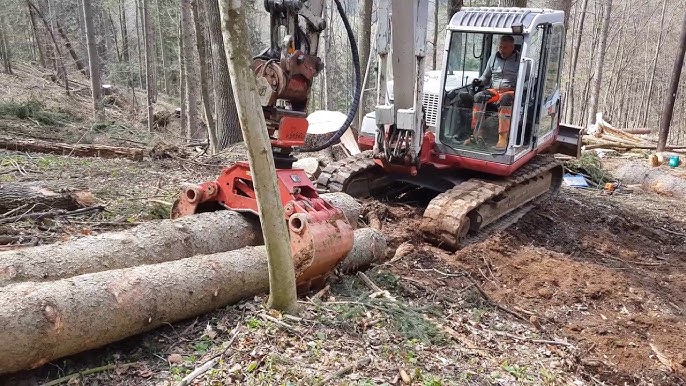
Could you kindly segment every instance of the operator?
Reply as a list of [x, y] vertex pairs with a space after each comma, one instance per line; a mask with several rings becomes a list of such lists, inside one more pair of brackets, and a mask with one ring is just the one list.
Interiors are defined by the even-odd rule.
[[498, 141], [494, 148], [504, 150], [508, 144], [515, 90], [519, 67], [520, 53], [515, 50], [514, 39], [512, 35], [504, 35], [500, 37], [498, 50], [489, 58], [484, 74], [472, 81], [474, 86], [489, 85], [491, 87], [475, 94], [471, 125], [474, 135], [477, 140], [482, 137], [480, 132], [487, 104], [492, 103], [498, 103]]

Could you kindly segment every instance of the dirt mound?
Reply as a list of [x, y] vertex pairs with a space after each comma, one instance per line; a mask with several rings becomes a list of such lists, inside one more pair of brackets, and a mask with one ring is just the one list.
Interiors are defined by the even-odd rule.
[[660, 384], [680, 384], [686, 374], [686, 356], [682, 350], [686, 345], [686, 316], [682, 315], [686, 305], [683, 294], [686, 290], [686, 251], [683, 234], [669, 230], [684, 224], [646, 211], [623, 209], [608, 199], [600, 199], [595, 195], [562, 196], [530, 214], [509, 230], [449, 256], [450, 261], [484, 280], [483, 288], [499, 303], [535, 316], [542, 322], [544, 331], [565, 335], [581, 349], [579, 365], [603, 380], [619, 384], [626, 382], [632, 384], [645, 380]]

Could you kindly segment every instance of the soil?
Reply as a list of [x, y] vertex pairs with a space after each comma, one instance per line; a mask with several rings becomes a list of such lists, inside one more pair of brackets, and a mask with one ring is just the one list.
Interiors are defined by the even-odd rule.
[[[258, 297], [95, 350], [59, 360], [33, 370], [0, 377], [0, 385], [37, 385], [82, 371], [94, 371], [68, 381], [69, 385], [171, 385], [217, 354], [222, 360], [193, 384], [288, 385], [312, 385], [347, 368], [327, 383], [331, 385], [399, 385], [407, 377], [415, 385], [518, 384], [575, 385], [686, 385], [686, 207], [679, 199], [626, 185], [610, 196], [596, 190], [563, 188], [559, 195], [539, 205], [511, 227], [452, 253], [427, 244], [417, 228], [429, 196], [415, 196], [400, 202], [365, 201], [365, 223], [373, 212], [389, 242], [388, 258], [365, 273], [384, 292], [378, 293], [357, 276], [337, 276], [330, 280], [330, 289], [313, 300], [313, 293], [301, 298], [299, 317], [271, 314], [283, 323], [277, 324], [265, 317], [266, 297]], [[217, 156], [204, 155], [202, 148], [188, 147], [170, 135], [147, 133], [140, 123], [121, 120], [122, 112], [110, 112], [120, 126], [108, 126], [117, 133], [93, 133], [87, 117], [63, 128], [38, 127], [32, 121], [3, 118], [0, 124], [11, 129], [10, 135], [76, 142], [85, 138], [96, 143], [154, 148], [143, 162], [0, 151], [0, 182], [31, 181], [49, 186], [88, 187], [106, 208], [105, 213], [8, 224], [0, 228], [0, 233], [24, 235], [38, 243], [105, 232], [169, 216], [169, 206], [184, 183], [214, 179], [225, 164], [244, 158], [244, 148], [239, 144]], [[73, 97], [71, 107], [75, 112], [88, 110], [86, 98]], [[606, 164], [618, 165], [645, 161], [620, 159]], [[63, 103], [62, 96], [55, 96], [45, 104]], [[41, 84], [42, 94], [53, 95], [44, 90], [53, 86]], [[25, 74], [21, 81], [37, 78]]]

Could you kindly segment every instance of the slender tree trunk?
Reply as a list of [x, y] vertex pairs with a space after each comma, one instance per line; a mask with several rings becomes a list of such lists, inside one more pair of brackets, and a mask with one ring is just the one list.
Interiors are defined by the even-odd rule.
[[210, 154], [215, 154], [217, 151], [217, 137], [216, 126], [213, 118], [208, 80], [210, 73], [208, 67], [208, 59], [212, 57], [207, 53], [207, 45], [204, 27], [206, 24], [206, 20], [203, 8], [198, 5], [198, 0], [191, 0], [191, 5], [195, 29], [196, 43], [199, 59], [200, 81], [203, 106], [208, 129], [208, 134]]
[[93, 22], [93, 16], [91, 4], [91, 0], [82, 0], [84, 20], [86, 33], [87, 46], [89, 59], [89, 63], [93, 102], [94, 111], [97, 118], [100, 119], [100, 115], [102, 110], [101, 95], [101, 88], [100, 65], [96, 49], [96, 39]]
[[67, 94], [69, 94], [69, 82], [67, 72], [64, 63], [63, 56], [56, 38], [51, 27], [48, 22], [37, 7], [29, 1], [29, 4], [34, 10], [38, 16], [42, 21], [53, 43], [52, 47], [56, 53], [56, 57], [54, 60], [56, 67], [58, 78], [62, 78], [64, 82], [64, 86]]
[[[162, 64], [161, 68], [162, 80], [163, 91], [166, 95], [170, 93], [167, 70], [167, 57], [166, 53], [165, 44], [164, 30], [161, 17], [160, 4], [160, 0], [156, 0], [155, 4], [156, 6], [157, 19], [157, 23], [158, 27], [156, 31], [159, 39], [158, 40], [159, 48], [161, 55]], [[186, 2], [182, 0], [182, 3]]]
[[144, 86], [144, 69], [143, 62], [144, 64], [143, 55], [143, 49], [141, 43], [141, 37], [142, 16], [141, 7], [139, 2], [143, 0], [135, 0], [135, 6], [136, 16], [135, 20], [136, 36], [137, 43], [138, 63], [138, 67], [139, 83], [141, 88], [145, 87]]
[[226, 55], [230, 60], [230, 71], [232, 82], [235, 86], [234, 91], [237, 109], [248, 152], [261, 222], [262, 231], [268, 256], [268, 265], [270, 288], [269, 307], [288, 313], [297, 313], [297, 305], [295, 273], [290, 246], [288, 230], [284, 220], [285, 214], [280, 198], [279, 190], [275, 177], [275, 168], [268, 135], [265, 120], [259, 100], [255, 78], [250, 68], [249, 39], [249, 30], [244, 12], [240, 8], [241, 1], [229, 0], [221, 0], [223, 29], [227, 46]]
[[110, 12], [108, 11], [104, 11], [107, 15], [107, 21], [109, 22], [109, 26], [110, 28], [117, 59], [118, 62], [121, 62], [123, 59], [121, 51], [119, 48], [119, 43], [117, 35], [118, 35], [115, 23]]
[[570, 90], [569, 97], [567, 101], [567, 109], [566, 120], [574, 122], [574, 95], [577, 72], [578, 56], [582, 41], [584, 24], [587, 11], [588, 0], [583, 0], [580, 12], [580, 18], [578, 28], [575, 34], [575, 39], [572, 51], [571, 50], [572, 55], [571, 60], [569, 90]]
[[213, 79], [217, 134], [219, 146], [218, 151], [232, 144], [241, 141], [241, 124], [239, 121], [234, 94], [232, 87], [232, 81], [229, 75], [229, 71], [224, 43], [224, 39], [222, 35], [222, 22], [220, 16], [218, 0], [205, 0], [207, 20], [210, 31], [214, 81]]
[[671, 123], [681, 74], [684, 62], [684, 57], [686, 53], [686, 13], [685, 11], [683, 19], [677, 54], [674, 63], [668, 96], [665, 100], [661, 118], [658, 145], [657, 148], [658, 151], [664, 151], [669, 133]]
[[8, 42], [7, 34], [5, 30], [6, 20], [3, 14], [0, 18], [0, 40], [2, 55], [4, 70], [6, 74], [12, 74], [11, 57], [10, 45]]
[[[180, 110], [180, 119], [182, 130], [186, 128], [188, 123], [185, 106], [186, 106], [186, 82], [182, 80], [186, 79], [186, 65], [183, 59], [184, 49], [184, 43], [183, 39], [178, 39], [179, 48], [178, 52], [179, 70], [179, 78], [181, 81], [179, 83], [181, 107]], [[182, 29], [182, 15], [180, 12], [179, 17], [179, 27], [178, 32], [179, 36], [183, 36]]]
[[194, 32], [194, 26], [191, 11], [191, 5], [189, 0], [181, 0], [181, 13], [182, 17], [181, 24], [181, 39], [183, 42], [183, 60], [185, 67], [185, 78], [179, 80], [185, 83], [185, 108], [187, 117], [186, 136], [187, 141], [191, 142], [198, 138], [197, 94], [198, 90], [197, 73], [197, 67], [195, 59], [194, 43], [195, 39]]
[[[649, 80], [647, 92], [644, 97], [646, 101], [645, 102], [645, 108], [643, 114], [643, 119], [641, 125], [642, 127], [646, 127], [648, 119], [650, 109], [650, 105], [653, 98], [653, 88], [654, 82], [656, 75], [659, 55], [663, 44], [663, 33], [663, 29], [660, 29], [657, 44], [655, 48], [655, 53], [653, 59], [652, 65], [652, 69]], [[667, 0], [663, 0], [663, 4], [661, 13], [661, 17], [660, 26], [664, 25], [664, 21], [667, 2]]]
[[154, 124], [154, 109], [155, 95], [153, 74], [155, 70], [153, 63], [153, 55], [154, 55], [152, 30], [150, 24], [150, 18], [148, 12], [148, 0], [142, 0], [142, 16], [144, 36], [145, 52], [146, 77], [147, 99], [147, 108], [148, 130], [152, 132]]
[[38, 24], [36, 20], [36, 15], [35, 11], [27, 0], [27, 5], [29, 12], [30, 20], [39, 57], [39, 62], [42, 67], [46, 69], [46, 60], [45, 47], [44, 36], [41, 34], [39, 32]]
[[434, 26], [432, 42], [433, 49], [432, 58], [432, 69], [435, 70], [437, 69], [437, 53], [438, 49], [437, 45], [438, 43], [438, 39], [439, 27], [438, 29], [439, 21], [439, 0], [434, 0]]
[[598, 104], [600, 89], [602, 85], [602, 76], [604, 60], [606, 51], [606, 47], [612, 4], [612, 0], [607, 0], [604, 4], [604, 13], [598, 48], [594, 60], [595, 70], [590, 99], [588, 106], [588, 120], [589, 124], [595, 123], [595, 117], [598, 110]]
[[[367, 63], [370, 58], [371, 34], [372, 10], [373, 0], [363, 0], [360, 8], [359, 17], [358, 38], [360, 62], [360, 67], [364, 72], [367, 67]], [[357, 119], [353, 122], [356, 122], [358, 130], [361, 128], [363, 116], [364, 118], [366, 105], [364, 96], [362, 92], [361, 99], [357, 113]], [[367, 87], [363, 83], [362, 88]]]
[[126, 7], [125, 0], [120, 0], [119, 6], [120, 10], [120, 26], [122, 38], [122, 55], [124, 62], [130, 65], [130, 53], [129, 46], [128, 31], [126, 13]]
[[65, 46], [69, 52], [77, 68], [85, 77], [89, 78], [89, 73], [86, 69], [84, 65], [82, 60], [80, 59], [66, 33], [59, 23], [60, 22], [56, 22], [57, 29], [65, 43]]
[[324, 110], [329, 110], [330, 106], [329, 95], [328, 91], [329, 87], [329, 72], [328, 65], [329, 61], [328, 59], [330, 47], [330, 15], [331, 9], [325, 4], [323, 11], [323, 16], [327, 24], [327, 28], [323, 32], [323, 40], [320, 44], [322, 52], [322, 58], [324, 69], [322, 76], [322, 93], [323, 101], [322, 105]]

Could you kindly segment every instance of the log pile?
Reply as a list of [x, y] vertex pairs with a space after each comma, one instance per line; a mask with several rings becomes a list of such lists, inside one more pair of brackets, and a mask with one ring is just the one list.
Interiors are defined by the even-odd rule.
[[[192, 317], [265, 292], [269, 289], [266, 251], [263, 246], [253, 246], [261, 242], [258, 222], [243, 215], [228, 210], [142, 225], [129, 231], [114, 233], [67, 242], [0, 253], [0, 341], [8, 343], [0, 346], [0, 374], [38, 367], [55, 359], [98, 347], [176, 321]], [[378, 231], [364, 228], [355, 231], [354, 248], [340, 265], [340, 272], [348, 272], [367, 265], [386, 254], [386, 241]], [[361, 211], [361, 205], [349, 196], [338, 193], [326, 197], [345, 212], [354, 225]]]
[[[657, 142], [644, 137], [640, 137], [636, 134], [649, 134], [650, 130], [646, 128], [621, 130], [614, 127], [609, 123], [603, 120], [601, 114], [597, 114], [596, 123], [589, 128], [583, 138], [584, 150], [601, 149], [607, 149], [623, 151], [634, 150], [655, 150], [657, 147]], [[680, 152], [686, 150], [686, 147], [667, 147], [666, 150]]]

